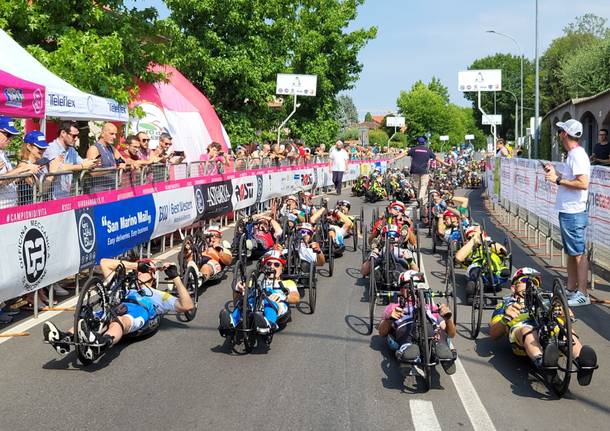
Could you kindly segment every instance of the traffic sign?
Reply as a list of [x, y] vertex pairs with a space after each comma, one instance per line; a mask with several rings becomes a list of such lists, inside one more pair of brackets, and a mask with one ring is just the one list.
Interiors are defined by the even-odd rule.
[[469, 134], [465, 135], [465, 140], [470, 141], [470, 140], [474, 140], [475, 138], [474, 134]]
[[501, 125], [502, 123], [502, 115], [487, 114], [482, 116], [482, 125]]
[[405, 125], [405, 117], [398, 116], [395, 116], [391, 117], [386, 117], [386, 126], [389, 127], [397, 127], [397, 128], [406, 126]]
[[439, 137], [440, 141], [449, 141], [449, 136], [445, 135], [442, 135]]
[[367, 128], [360, 128], [359, 131], [359, 140], [361, 145], [364, 146], [368, 146], [369, 144], [369, 129]]
[[460, 71], [458, 74], [458, 87], [459, 91], [466, 92], [475, 91], [473, 92], [490, 91], [502, 91], [502, 70], [498, 69], [488, 69], [486, 70], [472, 70]]
[[277, 74], [276, 85], [276, 94], [286, 95], [309, 96], [316, 96], [317, 84], [317, 75], [286, 74]]

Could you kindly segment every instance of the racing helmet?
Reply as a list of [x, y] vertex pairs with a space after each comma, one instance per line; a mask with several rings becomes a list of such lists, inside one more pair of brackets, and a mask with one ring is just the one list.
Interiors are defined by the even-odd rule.
[[445, 212], [444, 210], [443, 216], [444, 218], [449, 217], [453, 217], [457, 218], [458, 217], [455, 213], [450, 210], [446, 210]]
[[397, 200], [390, 203], [389, 208], [392, 209], [402, 212], [406, 212], [406, 205], [402, 202]]
[[521, 281], [525, 282], [530, 281], [537, 287], [541, 287], [542, 277], [540, 272], [530, 267], [523, 267], [517, 269], [514, 273], [511, 278], [511, 283], [513, 286], [516, 282]]
[[467, 240], [471, 238], [476, 232], [476, 225], [472, 225], [466, 229], [464, 235]]
[[204, 235], [208, 236], [206, 235], [222, 236], [222, 233], [220, 229], [220, 226], [216, 225], [210, 225], [205, 229], [204, 234]]
[[423, 274], [417, 271], [413, 270], [409, 270], [402, 272], [399, 276], [399, 284], [411, 283], [411, 279], [412, 280], [416, 282], [424, 282], [424, 278]]
[[263, 265], [265, 265], [269, 262], [275, 261], [279, 262], [282, 266], [285, 266], [286, 262], [282, 254], [279, 250], [270, 250], [270, 251], [266, 253], [263, 257], [262, 261]]
[[339, 200], [336, 205], [337, 207], [342, 206], [346, 207], [349, 211], [351, 208], [351, 203], [349, 201], [345, 200]]
[[294, 195], [288, 195], [290, 196], [286, 197], [285, 201], [286, 203], [291, 200], [295, 202], [298, 206], [298, 198]]
[[302, 223], [297, 226], [297, 230], [301, 235], [305, 235], [306, 234], [311, 236], [314, 232], [314, 229], [311, 223]]

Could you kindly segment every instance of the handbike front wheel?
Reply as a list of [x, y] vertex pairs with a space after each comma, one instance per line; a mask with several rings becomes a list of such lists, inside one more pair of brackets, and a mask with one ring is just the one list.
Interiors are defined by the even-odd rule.
[[199, 288], [199, 278], [195, 269], [189, 265], [183, 278], [183, 283], [193, 303], [194, 307], [189, 311], [184, 312], [184, 319], [187, 321], [191, 321], [195, 318], [197, 311], [198, 306]]
[[550, 321], [555, 323], [556, 327], [553, 331], [553, 335], [549, 341], [557, 343], [560, 352], [557, 372], [556, 376], [551, 383], [553, 389], [560, 398], [567, 392], [571, 378], [573, 359], [573, 343], [572, 322], [563, 283], [559, 279], [555, 279], [553, 283], [553, 294], [549, 311], [551, 317]]
[[315, 262], [309, 264], [309, 273], [308, 286], [309, 302], [310, 314], [314, 314], [316, 306], [317, 294], [316, 268]]
[[424, 379], [425, 391], [429, 390], [431, 386], [431, 368], [430, 364], [431, 360], [430, 337], [428, 333], [428, 323], [426, 313], [426, 304], [425, 293], [423, 289], [418, 289], [418, 317], [420, 329], [419, 334], [419, 342], [421, 361], [421, 368], [424, 374]]
[[82, 345], [89, 341], [80, 339], [78, 328], [79, 328], [79, 322], [82, 318], [86, 323], [89, 329], [93, 331], [100, 331], [107, 322], [100, 320], [104, 317], [111, 318], [107, 315], [109, 311], [103, 282], [101, 278], [95, 276], [88, 279], [82, 288], [76, 306], [74, 316], [74, 331], [73, 340], [75, 344], [75, 349], [77, 357], [83, 366], [88, 366], [94, 361], [86, 356], [87, 345]]
[[369, 259], [370, 264], [369, 283], [369, 328], [368, 335], [372, 334], [374, 329], [374, 323], [375, 311], [377, 295], [376, 282], [375, 268], [375, 261], [373, 257]]
[[482, 275], [480, 272], [475, 283], [475, 288], [472, 300], [471, 313], [471, 337], [473, 340], [477, 338], [480, 331], [482, 319], [482, 314], [484, 306], [484, 287], [483, 282]]
[[453, 264], [453, 244], [449, 243], [448, 247], [446, 267], [445, 294], [445, 298], [448, 306], [450, 306], [453, 316], [452, 316], [454, 324], [457, 324], [457, 297], [455, 275], [455, 270]]

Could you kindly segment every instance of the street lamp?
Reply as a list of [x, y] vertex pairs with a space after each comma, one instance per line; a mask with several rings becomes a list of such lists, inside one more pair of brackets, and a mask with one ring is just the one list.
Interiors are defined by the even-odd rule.
[[[487, 30], [486, 32], [491, 34], [495, 34], [499, 36], [505, 37], [509, 39], [514, 42], [518, 49], [521, 54], [520, 75], [520, 109], [520, 129], [518, 134], [521, 139], [524, 135], [523, 124], [523, 118], [524, 84], [524, 55], [520, 45], [512, 36], [492, 30]], [[518, 131], [515, 131], [516, 136]]]

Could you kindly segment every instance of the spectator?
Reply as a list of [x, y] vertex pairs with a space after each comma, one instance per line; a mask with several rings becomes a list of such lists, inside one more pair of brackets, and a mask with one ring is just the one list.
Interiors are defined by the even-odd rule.
[[224, 167], [229, 164], [228, 158], [223, 154], [221, 144], [217, 142], [213, 142], [208, 145], [207, 149], [207, 153], [201, 155], [200, 161], [204, 162], [205, 167], [203, 171], [204, 175], [223, 173], [224, 171]]
[[235, 158], [235, 169], [238, 170], [243, 170], [247, 168], [247, 156], [245, 147], [239, 145], [236, 147]]
[[154, 156], [158, 159], [154, 163], [164, 162], [168, 162], [171, 164], [179, 164], [183, 162], [185, 158], [185, 155], [183, 151], [169, 151], [173, 144], [173, 140], [172, 136], [168, 133], [165, 132], [160, 134], [158, 147], [153, 151]]
[[20, 133], [15, 127], [13, 120], [10, 118], [0, 116], [0, 208], [6, 208], [16, 206], [18, 201], [17, 194], [16, 178], [6, 179], [6, 177], [12, 177], [26, 173], [33, 174], [37, 174], [40, 169], [40, 165], [24, 165], [20, 167], [13, 168], [11, 161], [5, 152], [6, 147], [8, 146], [12, 139], [16, 138]]
[[322, 161], [323, 158], [327, 156], [326, 150], [326, 146], [325, 144], [321, 144], [317, 146], [314, 153], [316, 157], [318, 162]]
[[61, 155], [50, 161], [42, 156], [49, 145], [46, 141], [44, 134], [38, 131], [32, 131], [25, 135], [24, 140], [24, 144], [20, 153], [20, 160], [18, 167], [24, 168], [29, 165], [37, 165], [40, 169], [31, 177], [22, 179], [17, 182], [17, 189], [18, 205], [25, 205], [33, 203], [34, 197], [34, 189], [38, 184], [42, 185], [43, 190], [37, 190], [39, 196], [44, 196], [47, 188], [50, 187], [53, 181], [53, 177], [45, 177], [42, 184], [38, 182], [44, 174], [56, 172], [58, 168], [64, 161], [64, 156]]
[[[45, 158], [51, 161], [58, 157], [63, 156], [63, 163], [59, 165], [58, 171], [76, 172], [93, 168], [99, 165], [99, 160], [82, 159], [76, 150], [75, 147], [78, 142], [79, 132], [76, 122], [70, 121], [61, 121], [59, 128], [58, 136], [54, 141], [50, 142], [48, 147], [44, 154]], [[55, 178], [53, 182], [52, 197], [54, 199], [69, 197], [73, 178], [73, 175], [65, 174]]]
[[563, 247], [568, 256], [567, 267], [568, 276], [567, 285], [568, 304], [572, 307], [591, 304], [587, 293], [588, 273], [588, 262], [585, 253], [585, 230], [588, 218], [587, 205], [590, 169], [590, 163], [589, 158], [579, 142], [583, 132], [582, 124], [575, 119], [556, 123], [560, 130], [559, 137], [568, 155], [562, 173], [557, 173], [553, 165], [549, 163], [544, 166], [547, 181], [556, 183], [558, 187], [555, 209], [559, 212], [558, 216]]
[[[391, 160], [394, 162], [406, 156], [411, 156], [411, 162], [410, 173], [413, 178], [415, 187], [418, 193], [417, 197], [422, 208], [426, 208], [428, 201], [428, 185], [430, 177], [429, 172], [429, 161], [435, 160], [442, 165], [447, 165], [444, 161], [429, 148], [427, 139], [422, 136], [417, 138], [417, 145], [409, 150], [409, 151], [399, 155]], [[427, 223], [427, 217], [424, 217], [424, 223]]]
[[593, 153], [590, 159], [591, 163], [595, 165], [610, 165], [610, 146], [608, 143], [608, 129], [600, 129], [599, 134], [599, 142], [594, 146]]
[[334, 146], [329, 152], [329, 168], [332, 173], [332, 179], [337, 195], [341, 195], [342, 185], [342, 181], [344, 173], [347, 172], [348, 166], [349, 155], [343, 148], [343, 143], [341, 140], [337, 140]]
[[281, 162], [285, 159], [285, 147], [276, 143], [272, 145], [270, 157], [271, 157], [273, 163], [277, 166], [279, 166]]
[[96, 160], [99, 158], [101, 168], [107, 170], [100, 172], [92, 171], [91, 174], [90, 184], [88, 184], [89, 192], [94, 193], [113, 189], [116, 185], [115, 173], [107, 173], [108, 169], [125, 168], [125, 163], [117, 149], [113, 147], [118, 133], [117, 127], [113, 124], [108, 122], [103, 125], [99, 140], [87, 149], [87, 159]]
[[[129, 135], [125, 140], [127, 146], [125, 150], [119, 152], [125, 163], [129, 167], [135, 170], [140, 168], [143, 166], [151, 164], [155, 158], [154, 156], [149, 158], [143, 158], [141, 151], [141, 139], [136, 135]], [[153, 156], [152, 152], [148, 155]]]
[[[151, 156], [153, 152], [149, 147], [150, 140], [150, 136], [145, 132], [141, 131], [137, 133], [137, 138], [140, 142], [140, 149], [139, 151], [141, 155], [141, 160], [148, 160]], [[128, 141], [126, 145], [129, 145]]]
[[496, 157], [507, 157], [507, 158], [511, 156], [509, 150], [506, 145], [506, 141], [502, 138], [501, 138], [496, 141]]

